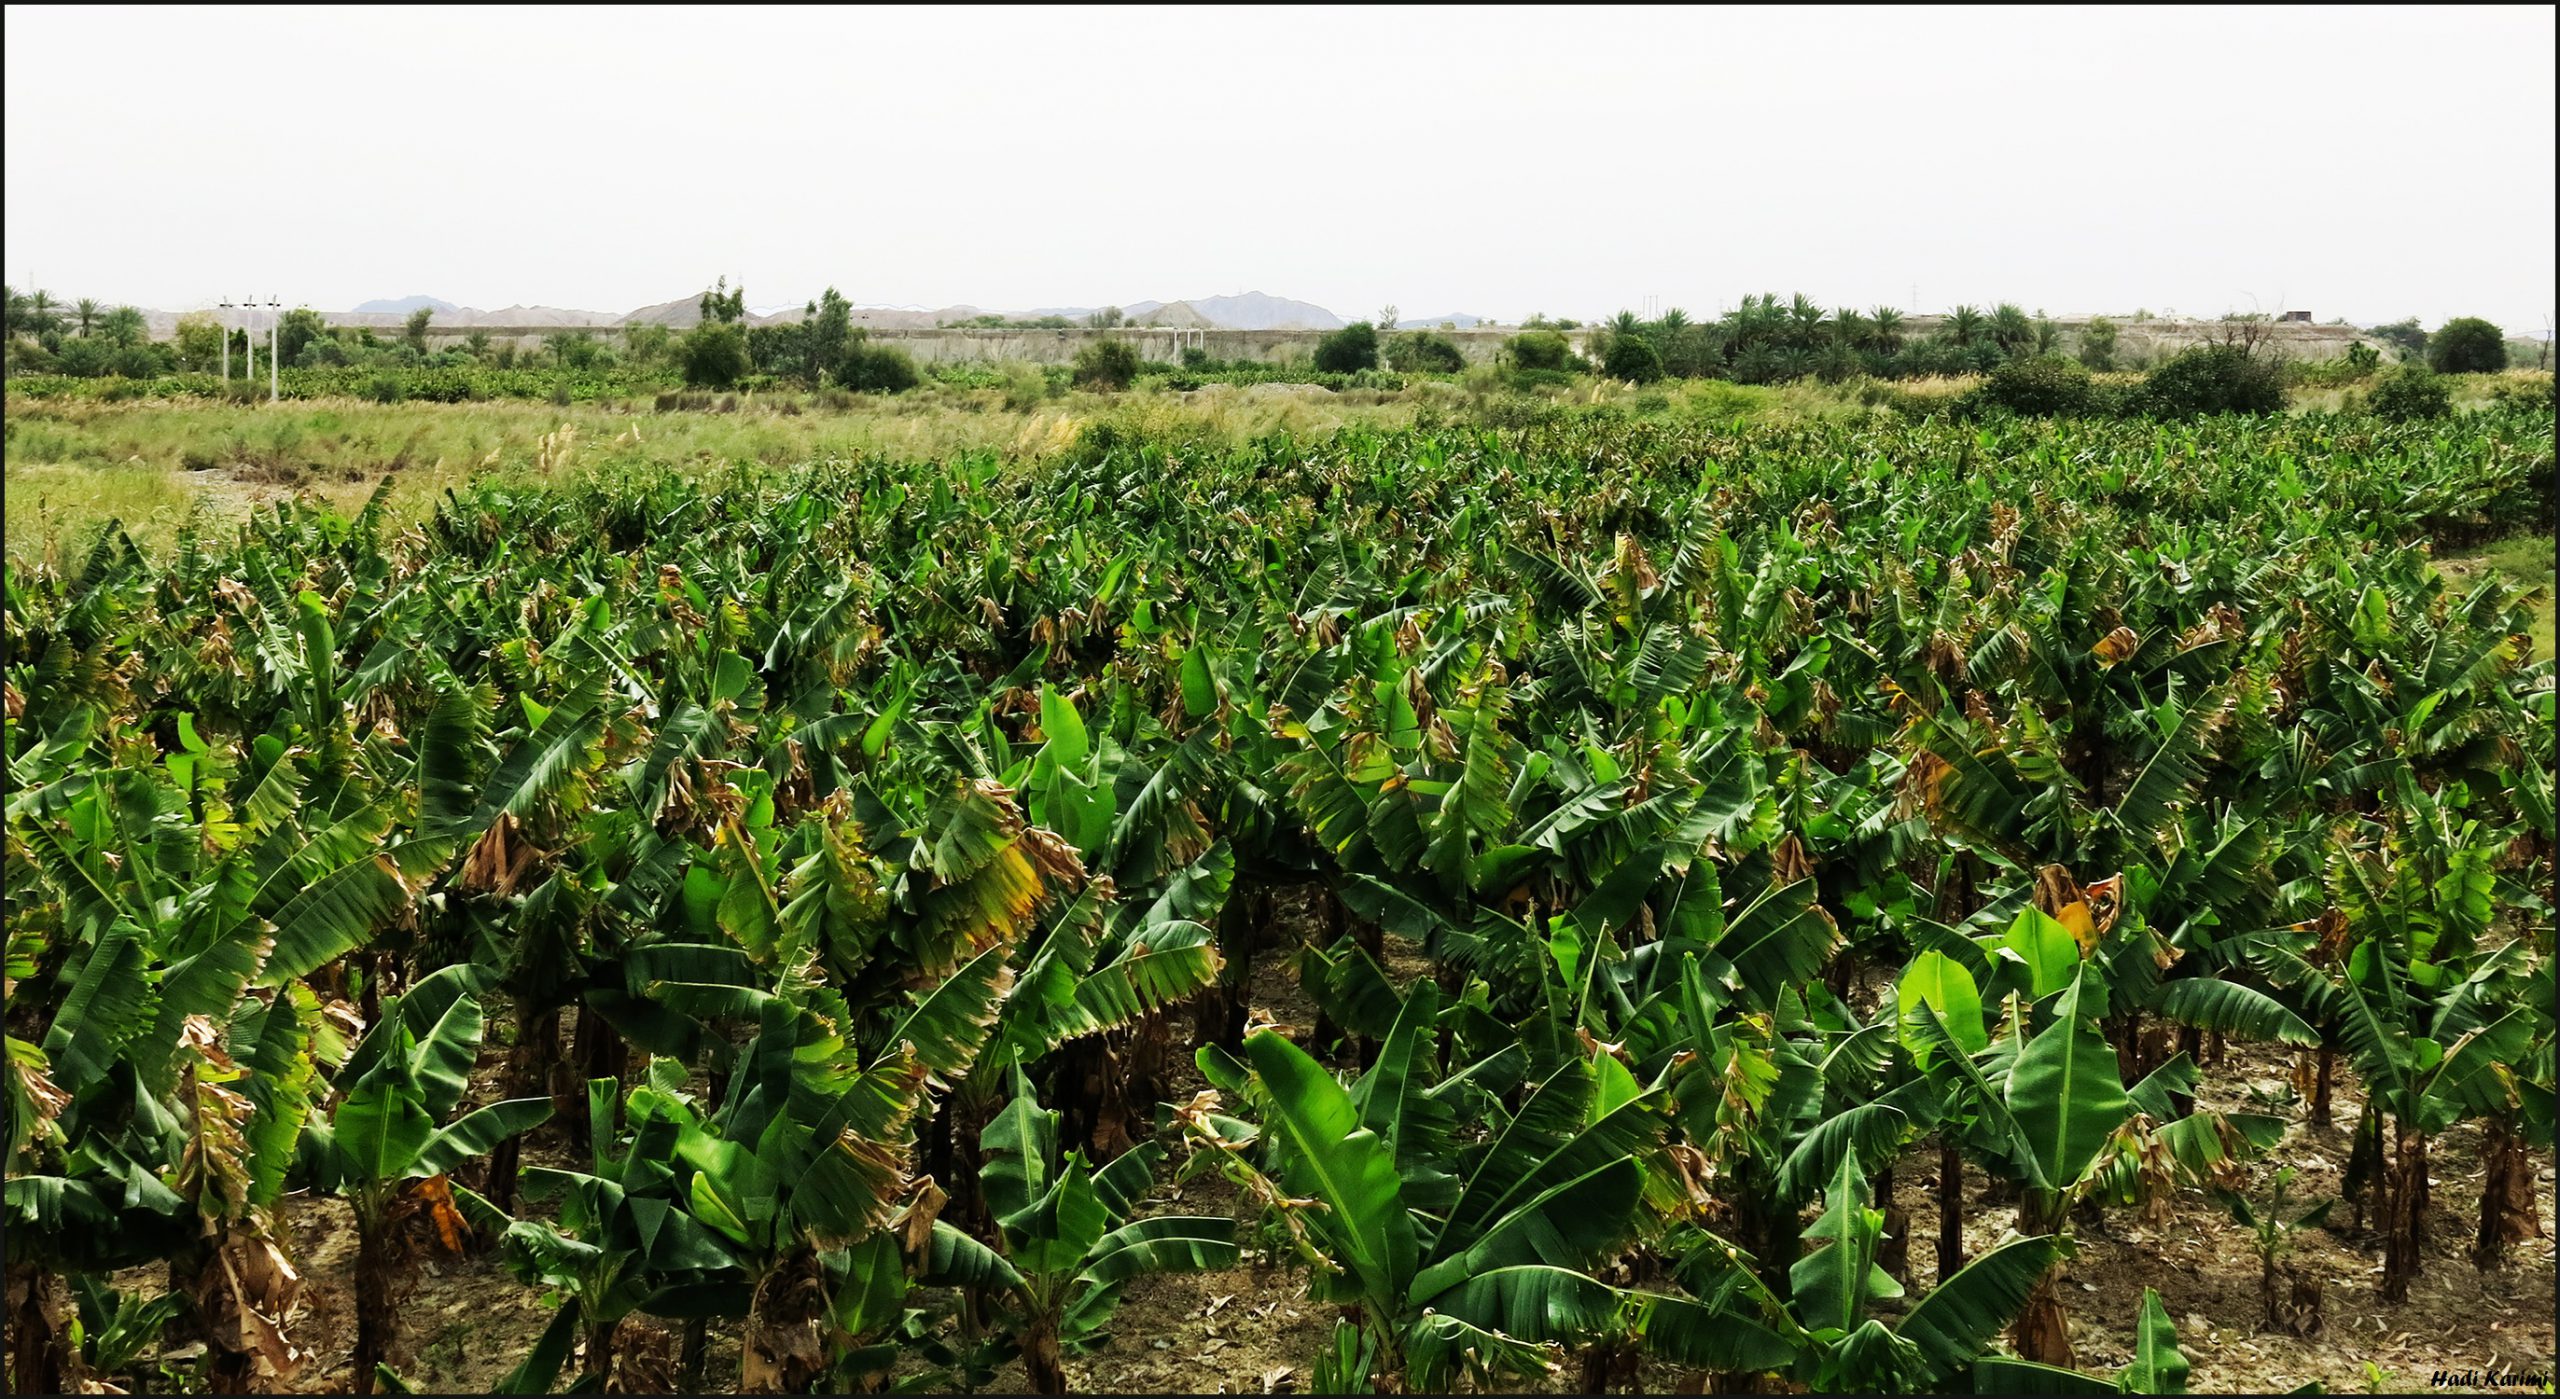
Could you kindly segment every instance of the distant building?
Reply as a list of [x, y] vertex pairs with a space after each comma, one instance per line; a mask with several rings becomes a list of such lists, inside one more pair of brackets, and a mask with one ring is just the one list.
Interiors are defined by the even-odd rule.
[[2278, 321], [2286, 323], [2297, 323], [2310, 324], [2313, 319], [2312, 313], [2306, 310], [2290, 310], [2280, 314]]

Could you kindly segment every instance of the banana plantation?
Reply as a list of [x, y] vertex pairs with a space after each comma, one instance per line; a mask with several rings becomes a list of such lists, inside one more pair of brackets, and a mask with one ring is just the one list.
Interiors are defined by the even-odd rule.
[[[479, 476], [421, 512], [280, 503], [149, 551], [110, 528], [75, 570], [12, 566], [6, 580], [6, 1367], [13, 1392], [388, 1393], [427, 1388], [438, 1290], [468, 1275], [536, 1314], [481, 1387], [499, 1392], [2178, 1392], [2272, 1382], [2215, 1365], [2261, 1335], [2329, 1333], [2351, 1372], [2364, 1339], [2425, 1329], [2412, 1295], [2548, 1268], [2553, 1098], [2553, 665], [2528, 646], [2529, 589], [2438, 572], [2430, 551], [2553, 523], [2552, 411], [2525, 402], [2403, 425], [2319, 410], [2266, 419], [1638, 421], [1604, 411], [1203, 448], [1098, 432], [1061, 455]], [[1170, 1324], [1138, 1308], [1210, 1279], [1311, 1320], [1274, 1364], [1151, 1379]], [[2243, 1269], [2246, 1292], [2203, 1319], [2167, 1259], [2095, 1304], [2088, 1250], [2167, 1219]], [[2547, 1292], [2493, 1363], [2551, 1369]], [[2344, 1169], [2295, 1179], [2328, 1139]]]

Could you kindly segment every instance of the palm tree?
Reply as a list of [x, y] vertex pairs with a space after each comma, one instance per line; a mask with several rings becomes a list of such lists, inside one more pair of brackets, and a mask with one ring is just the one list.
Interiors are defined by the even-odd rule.
[[1986, 328], [1993, 343], [2006, 353], [2014, 354], [2032, 342], [2035, 334], [2031, 322], [2022, 309], [2012, 303], [2000, 303], [1988, 319]]
[[1687, 327], [1690, 321], [1683, 309], [1674, 306], [1664, 312], [1658, 323], [1664, 331], [1675, 333]]
[[[103, 337], [119, 348], [128, 348], [140, 344], [147, 338], [148, 330], [146, 319], [138, 309], [128, 306], [119, 306], [105, 313], [99, 320], [99, 328]], [[94, 305], [83, 301], [83, 307]]]
[[89, 335], [93, 324], [102, 313], [103, 309], [99, 302], [93, 298], [82, 298], [74, 304], [73, 314], [77, 322], [79, 335], [85, 337]]
[[1946, 338], [1958, 346], [1971, 346], [1981, 335], [1984, 328], [1984, 318], [1977, 309], [1967, 305], [1959, 305], [1948, 313], [1942, 331]]
[[1796, 293], [1785, 311], [1791, 322], [1791, 341], [1797, 349], [1810, 349], [1820, 342], [1828, 313], [1802, 293]]
[[58, 304], [46, 292], [38, 288], [20, 299], [21, 325], [30, 332], [39, 335], [59, 328]]
[[1901, 345], [1903, 314], [1896, 309], [1878, 305], [1869, 315], [1876, 348], [1888, 353], [1898, 350]]

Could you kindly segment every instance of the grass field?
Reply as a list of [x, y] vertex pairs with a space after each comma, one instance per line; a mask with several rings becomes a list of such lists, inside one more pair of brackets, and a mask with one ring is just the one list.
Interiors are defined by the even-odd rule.
[[2553, 538], [2547, 533], [2528, 533], [2474, 549], [2449, 554], [2440, 561], [2440, 567], [2457, 576], [2472, 576], [2483, 570], [2494, 571], [2520, 585], [2542, 590], [2534, 604], [2535, 620], [2530, 630], [2536, 659], [2548, 659], [2554, 656], [2554, 594], [2560, 591], [2560, 583], [2556, 583]]

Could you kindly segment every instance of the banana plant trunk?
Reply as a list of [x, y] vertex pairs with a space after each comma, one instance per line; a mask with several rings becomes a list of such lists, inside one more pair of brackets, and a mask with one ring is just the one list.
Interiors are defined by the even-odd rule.
[[68, 1347], [52, 1297], [52, 1277], [36, 1265], [12, 1262], [6, 1266], [6, 1297], [9, 1332], [9, 1359], [12, 1394], [65, 1393]]
[[1638, 1374], [1639, 1355], [1636, 1350], [1622, 1339], [1613, 1337], [1584, 1347], [1580, 1359], [1580, 1382], [1578, 1392], [1587, 1395], [1601, 1395], [1609, 1393], [1613, 1387], [1635, 1393]]
[[1937, 1277], [1941, 1285], [1963, 1267], [1965, 1260], [1964, 1235], [1963, 1165], [1961, 1151], [1951, 1138], [1941, 1138], [1938, 1186], [1938, 1208]]
[[[506, 1065], [503, 1097], [509, 1099], [551, 1096], [552, 1071], [558, 1060], [559, 1010], [536, 1011], [528, 1000], [518, 1000], [515, 1009], [516, 1037]], [[492, 1150], [484, 1180], [484, 1195], [502, 1212], [513, 1213], [520, 1167], [521, 1135], [510, 1135]], [[564, 1121], [584, 1115], [584, 1102], [563, 1103], [554, 1098], [554, 1117]]]
[[697, 1316], [686, 1321], [682, 1328], [678, 1364], [677, 1389], [683, 1393], [700, 1394], [707, 1392], [704, 1385], [708, 1345], [708, 1319]]
[[757, 1285], [745, 1324], [738, 1389], [741, 1394], [800, 1394], [808, 1392], [824, 1369], [827, 1352], [821, 1327], [826, 1296], [815, 1252], [799, 1248], [767, 1272]]
[[1895, 1281], [1905, 1281], [1908, 1275], [1910, 1216], [1897, 1202], [1895, 1172], [1890, 1164], [1877, 1173], [1873, 1195], [1884, 1214], [1884, 1234], [1879, 1247], [1878, 1262]]
[[2483, 1146], [2484, 1173], [2480, 1223], [2472, 1255], [2475, 1266], [2486, 1272], [2503, 1264], [2508, 1244], [2542, 1236], [2531, 1164], [2521, 1137], [2514, 1132], [2510, 1119], [2502, 1115], [2490, 1118], [2484, 1129]]
[[1046, 1395], [1060, 1395], [1069, 1393], [1056, 1319], [1043, 1315], [1032, 1322], [1021, 1336], [1021, 1350], [1028, 1382], [1035, 1393]]
[[616, 1355], [616, 1342], [620, 1319], [616, 1318], [591, 1324], [586, 1340], [583, 1367], [585, 1375], [593, 1379], [597, 1392], [613, 1392], [613, 1366]]
[[1192, 999], [1196, 1042], [1217, 1044], [1232, 1052], [1239, 1052], [1249, 1018], [1253, 957], [1272, 919], [1273, 892], [1257, 880], [1249, 885], [1241, 875], [1217, 916], [1216, 939], [1222, 965], [1217, 979]]
[[2406, 1300], [2410, 1281], [2422, 1270], [2423, 1223], [2426, 1162], [2424, 1134], [2407, 1125], [2396, 1125], [2394, 1154], [2383, 1175], [2382, 1221], [2385, 1232], [2383, 1298], [2395, 1302]]
[[2359, 1117], [2344, 1174], [2341, 1192], [2353, 1203], [2355, 1228], [2362, 1229], [2366, 1226], [2369, 1206], [2373, 1201], [2377, 1176], [2382, 1166], [2381, 1125], [2379, 1110], [2368, 1100]]
[[386, 1223], [388, 1201], [361, 1197], [354, 1202], [358, 1240], [358, 1255], [354, 1281], [357, 1329], [352, 1360], [354, 1394], [372, 1394], [377, 1366], [390, 1360], [399, 1328], [390, 1244]]
[[[2068, 1369], [2077, 1368], [2069, 1336], [2068, 1318], [2060, 1296], [2061, 1265], [2055, 1264], [2038, 1279], [2013, 1326], [2012, 1338], [2021, 1359]], [[2032, 1236], [2062, 1233], [2068, 1213], [2068, 1197], [2060, 1192], [2030, 1188], [2022, 1191], [2018, 1215], [2019, 1233]]]
[[576, 1145], [582, 1148], [589, 1146], [589, 1124], [584, 1105], [583, 1084], [598, 1078], [623, 1079], [627, 1065], [627, 1047], [621, 1036], [604, 1018], [589, 1007], [582, 1006], [577, 1017], [575, 1046], [576, 1080], [580, 1086], [575, 1112], [563, 1112], [555, 1119], [562, 1122]]

